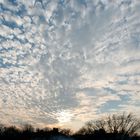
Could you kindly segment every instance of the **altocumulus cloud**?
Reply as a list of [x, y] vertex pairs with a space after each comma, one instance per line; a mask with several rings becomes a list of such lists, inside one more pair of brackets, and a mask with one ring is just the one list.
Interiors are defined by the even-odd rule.
[[0, 0], [0, 51], [0, 121], [6, 124], [16, 124], [29, 123], [37, 126], [52, 125], [68, 126], [72, 125], [74, 129], [76, 123], [79, 124], [102, 115], [105, 113], [110, 113], [118, 111], [136, 111], [137, 115], [140, 110], [140, 94], [139, 96], [140, 88], [140, 20], [139, 22], [140, 2], [136, 0], [85, 0], [11, 0]]

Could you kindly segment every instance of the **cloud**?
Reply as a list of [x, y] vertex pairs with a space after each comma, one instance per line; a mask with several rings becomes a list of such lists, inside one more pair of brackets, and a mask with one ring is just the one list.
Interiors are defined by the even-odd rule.
[[[139, 93], [140, 75], [139, 71], [140, 65], [140, 55], [139, 51], [140, 47], [139, 24], [139, 8], [140, 2], [133, 0], [120, 0], [116, 1], [110, 0], [95, 0], [94, 2], [89, 0], [73, 0], [57, 1], [33, 0], [27, 1], [23, 0], [19, 1], [7, 1], [1, 1], [1, 13], [0, 21], [1, 25], [0, 42], [0, 93], [1, 121], [8, 123], [18, 124], [26, 122], [40, 126], [44, 124], [57, 125], [66, 125], [66, 123], [79, 122], [84, 123], [85, 120], [89, 120], [105, 113], [111, 113], [118, 110], [134, 110], [135, 107], [139, 113], [138, 103], [139, 105]], [[16, 121], [14, 118], [16, 113]], [[7, 116], [6, 120], [3, 119]]]

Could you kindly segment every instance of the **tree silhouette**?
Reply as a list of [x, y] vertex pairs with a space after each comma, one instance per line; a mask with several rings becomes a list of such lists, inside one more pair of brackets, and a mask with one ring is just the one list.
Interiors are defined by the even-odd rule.
[[86, 125], [77, 132], [78, 133], [72, 134], [72, 132], [70, 129], [54, 128], [52, 129], [47, 127], [43, 129], [38, 128], [36, 129], [34, 128], [30, 125], [25, 125], [21, 128], [17, 128], [14, 126], [5, 126], [1, 124], [0, 125], [0, 140], [63, 140], [61, 139], [68, 140], [140, 140], [140, 137], [134, 134], [140, 130], [140, 122], [139, 120], [135, 118], [135, 116], [131, 114], [127, 114], [123, 113], [122, 115], [114, 115], [106, 117], [106, 118], [95, 121], [91, 121], [85, 124]]
[[69, 129], [60, 129], [59, 133], [60, 131], [60, 133], [68, 136], [72, 135], [72, 131]]
[[107, 133], [118, 134], [122, 134], [124, 136], [134, 136], [140, 129], [140, 120], [139, 120], [132, 114], [131, 113], [127, 114], [124, 113], [120, 115], [115, 115], [115, 114], [111, 116], [108, 116], [107, 118], [95, 121], [89, 121], [89, 122], [85, 124], [85, 126], [80, 129], [77, 133], [82, 134], [94, 134], [95, 132], [95, 131], [99, 130], [103, 130]]

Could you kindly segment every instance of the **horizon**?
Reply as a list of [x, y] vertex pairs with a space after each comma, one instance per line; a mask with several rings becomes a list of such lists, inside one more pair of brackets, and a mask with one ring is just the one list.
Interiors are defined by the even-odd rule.
[[[20, 126], [12, 125], [8, 124], [10, 125], [1, 124], [0, 122], [0, 130], [1, 134], [0, 138], [4, 133], [4, 135], [9, 133], [11, 136], [12, 132], [16, 134], [17, 136], [18, 132], [25, 133], [23, 132], [28, 131], [31, 133], [38, 133], [39, 131], [43, 131], [45, 135], [45, 133], [53, 131], [54, 132], [53, 136], [56, 133], [62, 135], [64, 134], [65, 136], [84, 135], [96, 135], [96, 132], [101, 132], [101, 135], [106, 133], [107, 134], [118, 134], [119, 137], [119, 134], [128, 135], [129, 137], [133, 137], [137, 136], [140, 137], [140, 117], [136, 117], [134, 113], [127, 113], [125, 112], [121, 113], [121, 112], [119, 113], [110, 115], [110, 114], [107, 115], [101, 118], [95, 119], [96, 120], [91, 120], [87, 122], [82, 126], [79, 129], [75, 130], [69, 127], [70, 128], [66, 127], [54, 126], [49, 126], [47, 125], [43, 127], [38, 127], [34, 125], [28, 124], [21, 124]], [[100, 136], [100, 133], [98, 133], [98, 136]], [[11, 128], [11, 134], [10, 131], [9, 131]], [[108, 122], [110, 121], [111, 123]], [[33, 134], [32, 135], [33, 137]]]
[[140, 7], [140, 1], [136, 0], [60, 0], [0, 0], [0, 123], [8, 125], [12, 125], [19, 126], [23, 124], [30, 124], [34, 126], [42, 128], [46, 126], [56, 127], [69, 128], [75, 131], [82, 127], [87, 121], [99, 119], [109, 114], [128, 112], [134, 113], [137, 117], [140, 116], [140, 28]]

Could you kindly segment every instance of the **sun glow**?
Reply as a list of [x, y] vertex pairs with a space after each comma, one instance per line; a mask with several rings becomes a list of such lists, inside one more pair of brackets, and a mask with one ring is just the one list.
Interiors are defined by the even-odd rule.
[[73, 114], [69, 113], [71, 112], [67, 110], [60, 110], [57, 114], [56, 112], [57, 116], [57, 121], [58, 119], [59, 123], [63, 124], [62, 123], [70, 122], [72, 118]]

